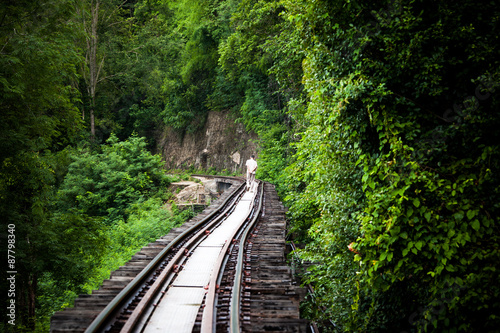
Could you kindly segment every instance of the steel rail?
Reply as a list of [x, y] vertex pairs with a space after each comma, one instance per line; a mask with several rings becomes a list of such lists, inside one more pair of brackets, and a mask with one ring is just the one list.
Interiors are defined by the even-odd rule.
[[229, 331], [232, 333], [240, 333], [240, 311], [241, 289], [242, 272], [243, 264], [243, 258], [245, 250], [245, 243], [247, 239], [249, 231], [250, 231], [258, 218], [262, 210], [264, 194], [263, 184], [262, 181], [259, 185], [261, 188], [261, 190], [259, 202], [259, 206], [256, 212], [248, 226], [244, 232], [240, 240], [238, 252], [238, 257], [237, 264], [235, 268], [235, 272], [234, 281], [231, 299], [231, 304], [230, 327]]
[[[207, 237], [204, 232], [207, 228], [199, 230], [198, 234], [200, 237], [196, 236], [190, 239], [183, 247], [184, 251], [179, 251], [175, 258], [171, 259], [168, 267], [164, 269], [160, 275], [137, 306], [123, 327], [120, 333], [137, 332], [142, 331], [147, 324], [148, 318], [152, 314], [152, 310], [149, 305], [157, 296], [158, 292], [168, 288], [163, 281], [167, 279], [171, 274], [171, 269], [182, 256], [182, 252], [193, 251], [203, 241], [199, 238]], [[227, 250], [231, 243], [230, 241], [224, 244], [215, 263], [213, 271], [219, 273], [212, 276], [208, 284], [208, 289], [203, 313], [201, 325], [201, 332], [212, 332], [213, 321], [207, 318], [213, 319], [214, 310], [213, 305], [213, 301], [217, 287], [217, 278], [221, 270], [222, 264], [226, 255]], [[254, 201], [252, 201], [248, 211], [247, 217], [241, 221], [237, 227], [228, 237], [229, 240], [234, 238], [239, 232], [254, 212]]]
[[[225, 217], [227, 217], [227, 212], [233, 209], [236, 203], [236, 200], [231, 203], [231, 206], [226, 208], [225, 211], [214, 220], [204, 227], [197, 231], [197, 233], [186, 242], [183, 246], [169, 262], [156, 279], [134, 310], [122, 328], [120, 333], [127, 333], [138, 330], [137, 326], [143, 317], [145, 317], [149, 310], [149, 306], [159, 292], [164, 286], [165, 282], [170, 275], [174, 272], [174, 268], [183, 258], [185, 254], [190, 252], [198, 246], [202, 239], [207, 237], [210, 232], [210, 229], [221, 220]], [[241, 195], [242, 189], [239, 195]], [[142, 330], [143, 327], [139, 329]]]
[[197, 177], [210, 178], [214, 178], [227, 179], [239, 181], [245, 182], [247, 180], [243, 177], [233, 176], [226, 176], [214, 175], [196, 174], [191, 174], [192, 177]]
[[[104, 330], [104, 327], [116, 311], [130, 298], [132, 294], [137, 292], [137, 288], [149, 277], [170, 250], [183, 240], [195, 230], [218, 214], [223, 215], [225, 210], [230, 209], [225, 207], [227, 203], [236, 198], [239, 197], [240, 192], [244, 192], [245, 183], [242, 183], [232, 194], [225, 199], [218, 209], [215, 210], [191, 227], [179, 235], [166, 246], [141, 272], [107, 305], [94, 320], [85, 331], [85, 333], [92, 333], [101, 332], [98, 330]], [[182, 253], [180, 250], [178, 253]]]
[[193, 247], [193, 243], [198, 243], [199, 239], [206, 236], [204, 232], [209, 229], [207, 227], [196, 233], [196, 235], [187, 242], [184, 247], [180, 249], [163, 270], [136, 307], [123, 327], [120, 332], [123, 333], [131, 332], [136, 326], [145, 311], [152, 301], [154, 296], [158, 293], [167, 278], [173, 271], [175, 266], [185, 254], [185, 250], [191, 251]]
[[[227, 242], [222, 249], [215, 265], [217, 274], [212, 274], [208, 287], [208, 289], [205, 300], [205, 305], [202, 317], [200, 332], [203, 333], [210, 333], [214, 332], [215, 310], [214, 312], [216, 296], [215, 295], [218, 288], [218, 284], [217, 282], [224, 270], [224, 262], [227, 256], [228, 250], [232, 242]], [[253, 214], [253, 216], [258, 216], [260, 211], [260, 207], [256, 210], [254, 210], [254, 199], [250, 207], [248, 215], [241, 223], [233, 232], [228, 239], [234, 239], [237, 234], [243, 234], [254, 224], [251, 222], [246, 225], [245, 224]], [[260, 185], [257, 193], [262, 193], [263, 189]], [[262, 194], [259, 199], [262, 200]]]

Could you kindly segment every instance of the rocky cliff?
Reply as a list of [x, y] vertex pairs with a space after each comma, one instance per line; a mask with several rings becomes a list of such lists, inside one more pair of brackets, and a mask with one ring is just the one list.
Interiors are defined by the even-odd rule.
[[243, 124], [236, 124], [228, 112], [217, 112], [213, 111], [208, 114], [205, 126], [202, 131], [192, 134], [188, 133], [183, 135], [169, 128], [167, 128], [161, 132], [157, 141], [158, 145], [157, 148], [166, 162], [168, 168], [189, 168], [191, 165], [198, 169], [205, 169], [214, 168], [219, 171], [226, 169], [232, 172], [244, 171], [245, 162], [252, 154], [256, 153], [257, 147], [257, 136], [253, 133], [249, 133], [245, 131]]

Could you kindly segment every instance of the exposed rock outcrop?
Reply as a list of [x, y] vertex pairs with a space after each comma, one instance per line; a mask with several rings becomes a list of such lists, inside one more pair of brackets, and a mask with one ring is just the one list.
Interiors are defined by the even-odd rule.
[[211, 201], [216, 200], [220, 194], [217, 190], [217, 184], [215, 179], [209, 179], [201, 177], [195, 177], [201, 181], [199, 182], [187, 181], [177, 182], [171, 184], [171, 188], [174, 189], [178, 188], [179, 190], [175, 197], [175, 202], [178, 204], [189, 204], [193, 203], [202, 204], [207, 204]]
[[183, 136], [172, 129], [167, 128], [160, 135], [158, 139], [158, 149], [169, 168], [185, 169], [193, 166], [198, 169], [205, 169], [214, 168], [219, 171], [226, 170], [233, 172], [244, 171], [245, 162], [252, 154], [256, 153], [257, 147], [257, 136], [253, 133], [249, 133], [245, 131], [243, 124], [236, 124], [228, 112], [218, 112], [212, 111], [208, 115], [204, 129], [198, 133], [192, 134], [188, 133]]

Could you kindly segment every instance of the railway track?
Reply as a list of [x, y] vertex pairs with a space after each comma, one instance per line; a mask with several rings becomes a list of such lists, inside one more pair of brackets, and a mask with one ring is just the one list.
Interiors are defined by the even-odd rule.
[[112, 274], [111, 279], [91, 295], [82, 295], [75, 303], [75, 307], [55, 314], [51, 322], [51, 332], [223, 332], [261, 332], [270, 331], [305, 332], [305, 322], [299, 318], [298, 304], [303, 294], [294, 284], [284, 258], [285, 240], [285, 228], [284, 211], [271, 184], [260, 182], [253, 192], [246, 192], [243, 180], [235, 178], [223, 178], [234, 185], [216, 203], [182, 227], [140, 251], [128, 264]]

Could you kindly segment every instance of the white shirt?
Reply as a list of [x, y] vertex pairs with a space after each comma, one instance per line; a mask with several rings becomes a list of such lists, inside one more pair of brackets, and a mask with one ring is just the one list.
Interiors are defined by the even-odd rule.
[[254, 173], [257, 168], [257, 162], [253, 159], [251, 158], [246, 161], [247, 171], [247, 172]]

